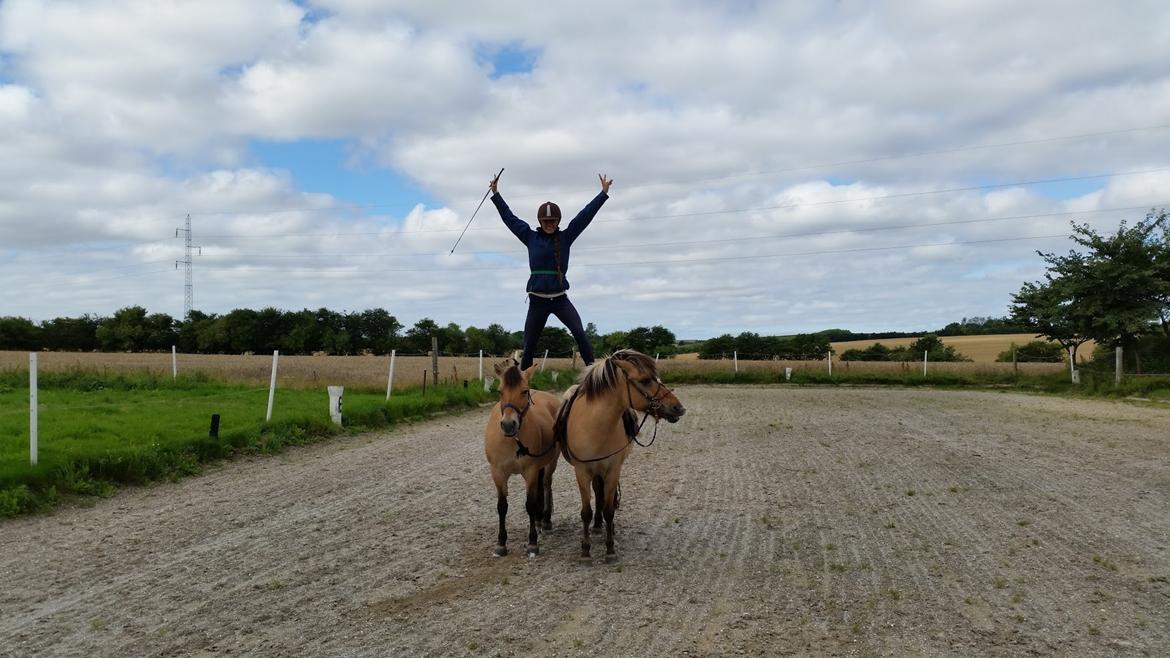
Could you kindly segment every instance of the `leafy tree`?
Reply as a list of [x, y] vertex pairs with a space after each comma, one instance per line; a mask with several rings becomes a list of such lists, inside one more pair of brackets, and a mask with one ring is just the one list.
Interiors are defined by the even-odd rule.
[[1066, 351], [1071, 350], [1074, 361], [1080, 346], [1090, 339], [1092, 318], [1086, 313], [1087, 309], [1075, 303], [1073, 288], [1066, 279], [1049, 275], [1046, 282], [1036, 283], [1025, 283], [1019, 292], [1012, 296], [1011, 312], [1013, 319], [1023, 324], [1036, 333], [1057, 342]]
[[736, 349], [735, 344], [735, 338], [729, 334], [724, 334], [717, 337], [706, 340], [700, 352], [700, 359], [717, 359], [731, 356], [732, 352]]
[[376, 354], [386, 354], [396, 347], [399, 340], [399, 335], [402, 325], [394, 316], [384, 309], [377, 308], [363, 311], [358, 317], [358, 329], [359, 337], [358, 346], [359, 350], [372, 352]]
[[440, 335], [440, 327], [435, 321], [429, 318], [422, 318], [415, 323], [405, 334], [402, 341], [404, 351], [416, 354], [426, 354], [431, 350], [432, 344], [431, 337]]
[[103, 351], [142, 351], [145, 347], [146, 327], [145, 329], [146, 309], [140, 306], [124, 307], [116, 311], [113, 317], [104, 320], [96, 330], [96, 335]]
[[455, 355], [462, 354], [467, 352], [467, 343], [465, 334], [459, 326], [455, 323], [450, 323], [443, 328], [438, 332], [440, 354]]
[[546, 326], [543, 330], [537, 344], [536, 357], [541, 357], [546, 348], [551, 356], [563, 357], [568, 356], [576, 349], [576, 343], [571, 334], [563, 328]]
[[97, 328], [101, 322], [101, 318], [95, 316], [85, 315], [79, 318], [64, 318], [60, 317], [41, 323], [41, 347], [54, 350], [79, 351], [93, 351], [99, 349], [100, 344], [97, 338]]
[[[1087, 335], [1101, 344], [1119, 346], [1132, 353], [1140, 337], [1161, 320], [1164, 333], [1170, 336], [1170, 329], [1166, 329], [1170, 314], [1167, 302], [1170, 298], [1170, 259], [1167, 255], [1167, 214], [1163, 211], [1157, 215], [1153, 212], [1130, 228], [1124, 220], [1114, 235], [1101, 235], [1087, 225], [1073, 224], [1072, 240], [1087, 251], [1083, 253], [1072, 250], [1065, 256], [1040, 253], [1049, 265], [1049, 280], [1061, 280], [1077, 313], [1087, 317]], [[1141, 371], [1140, 360], [1136, 367]]]
[[29, 319], [9, 316], [0, 318], [0, 349], [11, 350], [26, 350], [31, 351], [40, 350], [42, 337], [40, 328]]

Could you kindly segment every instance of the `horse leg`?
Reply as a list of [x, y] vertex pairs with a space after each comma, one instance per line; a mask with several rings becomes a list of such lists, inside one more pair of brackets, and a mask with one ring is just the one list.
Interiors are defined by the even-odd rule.
[[546, 473], [542, 468], [543, 483], [544, 487], [543, 496], [542, 530], [547, 531], [552, 529], [551, 519], [553, 506], [552, 487], [551, 481], [552, 479], [552, 470]]
[[542, 471], [526, 473], [526, 509], [529, 519], [529, 527], [527, 551], [528, 558], [535, 557], [539, 553], [537, 528], [542, 512], [542, 499], [543, 492]]
[[507, 540], [507, 534], [505, 522], [508, 506], [507, 475], [494, 470], [492, 474], [497, 491], [497, 510], [499, 521], [497, 544], [493, 552], [496, 557], [507, 555], [508, 551], [506, 546]]
[[592, 483], [597, 514], [596, 514], [593, 527], [594, 531], [601, 530], [603, 519], [602, 511], [603, 507], [602, 501], [604, 500], [604, 479], [599, 475], [593, 477]]
[[616, 494], [618, 486], [618, 475], [615, 471], [605, 482], [603, 514], [606, 528], [606, 549], [605, 562], [613, 562], [618, 559], [614, 544], [614, 519], [616, 504]]
[[589, 475], [581, 470], [575, 470], [581, 499], [581, 508], [580, 515], [583, 525], [580, 560], [587, 564], [591, 563], [591, 548], [590, 525], [593, 518], [593, 511], [590, 505], [590, 489], [591, 483]]

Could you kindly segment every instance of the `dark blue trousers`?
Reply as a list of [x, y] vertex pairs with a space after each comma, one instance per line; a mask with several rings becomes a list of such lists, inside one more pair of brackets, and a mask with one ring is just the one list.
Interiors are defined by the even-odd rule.
[[523, 354], [520, 365], [521, 371], [532, 365], [537, 344], [550, 314], [556, 316], [570, 332], [576, 341], [583, 360], [586, 365], [592, 364], [594, 360], [592, 348], [583, 328], [580, 316], [566, 294], [552, 299], [529, 295], [529, 306], [524, 331]]

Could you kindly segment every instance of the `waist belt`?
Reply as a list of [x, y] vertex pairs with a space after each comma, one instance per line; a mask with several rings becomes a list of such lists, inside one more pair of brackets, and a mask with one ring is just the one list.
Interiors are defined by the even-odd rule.
[[560, 276], [560, 272], [553, 270], [531, 270], [530, 273], [532, 275], [536, 275], [540, 274], [547, 275], [555, 275]]

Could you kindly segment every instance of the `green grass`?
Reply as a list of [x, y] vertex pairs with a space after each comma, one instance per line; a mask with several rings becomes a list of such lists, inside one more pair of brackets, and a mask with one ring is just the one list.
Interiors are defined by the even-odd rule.
[[[268, 453], [341, 433], [371, 429], [414, 418], [424, 418], [437, 411], [472, 407], [497, 398], [495, 393], [484, 393], [481, 386], [442, 385], [429, 387], [425, 395], [419, 390], [396, 392], [388, 403], [383, 391], [346, 390], [343, 402], [344, 428], [338, 428], [329, 420], [326, 390], [277, 389], [272, 422], [265, 423], [268, 391], [196, 377], [172, 381], [168, 378], [112, 376], [75, 372], [40, 376], [38, 388], [38, 465], [29, 465], [28, 373], [0, 373], [0, 519], [53, 507], [63, 495], [105, 495], [117, 484], [139, 484], [197, 473], [203, 463], [240, 454]], [[221, 415], [218, 438], [209, 436], [211, 414]]]

